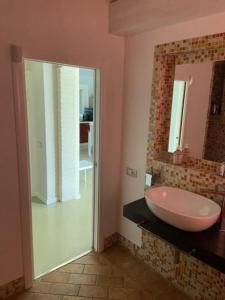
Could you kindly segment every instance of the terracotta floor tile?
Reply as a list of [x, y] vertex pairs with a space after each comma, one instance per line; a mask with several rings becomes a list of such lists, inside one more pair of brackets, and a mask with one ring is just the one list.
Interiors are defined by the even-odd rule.
[[127, 273], [123, 270], [117, 266], [116, 265], [112, 265], [112, 276], [125, 276], [125, 278]]
[[98, 275], [97, 278], [97, 285], [101, 286], [114, 287], [123, 287], [124, 285], [124, 278], [122, 277], [110, 276], [102, 275]]
[[98, 265], [102, 265], [109, 264], [109, 263], [103, 256], [90, 254], [91, 255], [87, 255], [82, 257], [77, 260], [76, 260], [71, 263], [81, 264]]
[[39, 293], [49, 293], [52, 287], [52, 283], [44, 283], [37, 281], [35, 281], [32, 288], [29, 290], [30, 292]]
[[88, 274], [70, 274], [69, 283], [77, 284], [81, 284], [94, 285], [96, 284], [96, 275]]
[[69, 273], [65, 273], [57, 271], [53, 271], [55, 272], [52, 272], [44, 276], [40, 279], [41, 282], [45, 282], [58, 283], [67, 283], [69, 281], [70, 275]]
[[158, 297], [157, 296], [155, 300], [162, 300], [160, 299], [167, 300], [187, 300], [191, 299], [189, 298], [184, 294], [179, 291], [174, 289], [175, 290], [171, 292], [161, 293]]
[[34, 285], [30, 290], [30, 292], [39, 293], [43, 293], [59, 295], [72, 295], [76, 296], [78, 293], [80, 286], [66, 283], [52, 283], [42, 282], [38, 282], [34, 284]]
[[120, 288], [110, 287], [109, 290], [109, 299], [122, 300], [141, 300], [140, 295], [140, 291], [132, 289], [124, 288]]
[[107, 249], [105, 252], [102, 253], [103, 257], [107, 258], [108, 260], [114, 264], [121, 265], [122, 262], [122, 264], [133, 263], [137, 263], [137, 260], [132, 256], [130, 254], [127, 250], [121, 247], [117, 246]]
[[139, 282], [132, 279], [126, 276], [124, 279], [124, 287], [128, 288], [141, 290], [141, 286]]
[[98, 256], [91, 255], [88, 255], [84, 256], [80, 258], [79, 259], [72, 262], [72, 263], [79, 264], [95, 264], [93, 265], [98, 264], [96, 265], [100, 264]]
[[171, 286], [167, 281], [162, 278], [156, 280], [152, 280], [148, 278], [145, 280], [143, 279], [140, 283], [144, 290], [154, 293], [156, 295], [157, 295], [161, 292], [165, 292], [165, 293], [170, 291], [171, 287]]
[[79, 296], [84, 297], [104, 298], [107, 298], [108, 293], [108, 289], [105, 287], [98, 286], [82, 285], [79, 292]]
[[112, 274], [112, 270], [111, 266], [105, 265], [85, 265], [84, 272], [84, 273], [89, 274], [106, 275], [110, 275]]
[[76, 295], [74, 296], [78, 295], [79, 290], [80, 286], [79, 285], [67, 284], [53, 284], [52, 286], [51, 293], [53, 294], [70, 295]]
[[[157, 296], [161, 293], [166, 291], [170, 288], [170, 284], [148, 266], [145, 264], [139, 261], [128, 253], [127, 251], [122, 248], [118, 247], [113, 247], [105, 252], [108, 256], [109, 261], [114, 261], [113, 271], [113, 275], [117, 273], [117, 269], [125, 279], [124, 287], [132, 288], [134, 289], [141, 288], [145, 290], [152, 295]], [[118, 261], [117, 256], [121, 257]], [[133, 281], [133, 286], [132, 284]]]
[[103, 254], [101, 253], [99, 253], [93, 250], [86, 255], [88, 256], [98, 256]]
[[9, 299], [12, 300], [31, 300], [33, 295], [34, 294], [30, 293], [25, 292], [25, 293], [20, 294]]
[[12, 300], [61, 300], [61, 296], [57, 295], [48, 294], [32, 293], [25, 293], [22, 295], [20, 295], [11, 299]]
[[59, 269], [59, 272], [77, 273], [82, 273], [84, 269], [84, 265], [82, 264], [77, 264], [71, 263]]
[[72, 296], [63, 296], [62, 300], [92, 300], [93, 298], [86, 297]]
[[33, 297], [30, 299], [35, 300], [61, 300], [61, 296], [57, 295], [47, 294], [33, 294]]
[[165, 280], [148, 266], [138, 261], [126, 251], [119, 247], [113, 247], [102, 254], [91, 253], [51, 273], [50, 273], [35, 281], [32, 289], [21, 295], [12, 299], [17, 300], [104, 300], [108, 299], [113, 300], [188, 300], [188, 298], [169, 284], [169, 282]]

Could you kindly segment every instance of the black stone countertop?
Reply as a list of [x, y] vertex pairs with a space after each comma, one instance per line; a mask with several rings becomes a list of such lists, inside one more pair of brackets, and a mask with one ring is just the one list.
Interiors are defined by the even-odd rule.
[[193, 233], [180, 230], [162, 221], [154, 215], [148, 208], [144, 198], [135, 201], [130, 203], [124, 206], [123, 211], [123, 215], [128, 219], [134, 222], [141, 227], [146, 230], [156, 235], [175, 246], [179, 249], [188, 253], [200, 260], [213, 267], [219, 271], [225, 274], [225, 232], [219, 231], [217, 225], [214, 226], [204, 231]]

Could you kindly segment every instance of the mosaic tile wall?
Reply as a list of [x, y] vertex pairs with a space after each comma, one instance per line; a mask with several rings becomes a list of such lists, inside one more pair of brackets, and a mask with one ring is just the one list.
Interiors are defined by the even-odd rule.
[[211, 189], [215, 190], [217, 185], [221, 184], [225, 185], [225, 178], [211, 172], [206, 169], [192, 168], [189, 165], [188, 167], [175, 165], [167, 161], [159, 160], [152, 160], [151, 165], [155, 171], [160, 172], [159, 184], [163, 185], [176, 187], [184, 189], [207, 197], [212, 199], [219, 203], [222, 199], [221, 196], [214, 195], [208, 194], [201, 190], [207, 189]]
[[119, 244], [126, 248], [134, 255], [171, 282], [176, 287], [184, 292], [192, 298], [198, 300], [225, 300], [225, 275], [193, 257], [181, 252], [179, 262], [175, 264], [176, 249], [175, 247], [162, 240], [145, 230], [142, 230], [142, 247], [139, 247], [121, 236], [119, 236]]
[[[152, 98], [149, 121], [149, 128], [146, 169], [148, 170], [152, 167], [160, 172], [161, 176], [161, 183], [167, 185], [179, 187], [191, 191], [202, 194], [202, 189], [210, 188], [215, 189], [217, 184], [225, 184], [225, 179], [217, 175], [219, 170], [219, 163], [211, 161], [191, 158], [182, 166], [174, 166], [171, 162], [171, 154], [167, 153], [169, 132], [172, 97], [172, 93], [175, 68], [175, 64], [192, 63], [225, 60], [225, 33], [173, 42], [156, 46], [155, 51], [154, 70], [152, 88]], [[213, 198], [212, 195], [204, 195]], [[221, 201], [218, 198], [214, 197], [216, 200]]]
[[155, 53], [153, 77], [150, 114], [149, 121], [148, 147], [147, 150], [147, 170], [151, 166], [149, 162], [155, 158], [159, 158], [162, 152], [167, 151], [168, 145], [169, 130], [172, 98], [172, 91], [174, 78], [175, 64], [194, 63], [223, 60], [225, 59], [225, 33], [224, 33], [174, 42], [156, 46], [155, 49]]
[[0, 300], [3, 300], [11, 298], [11, 297], [20, 293], [25, 289], [25, 285], [24, 280], [22, 277], [18, 279], [4, 285], [0, 287]]
[[[202, 189], [215, 189], [217, 184], [225, 184], [225, 178], [218, 176], [218, 172], [219, 164], [216, 162], [198, 159], [190, 158], [185, 165], [179, 166], [171, 164], [171, 154], [167, 153], [172, 97], [172, 89], [176, 64], [207, 62], [212, 61], [225, 60], [225, 33], [173, 42], [156, 46], [155, 53], [150, 113], [146, 169], [148, 170], [152, 167], [160, 172], [160, 184], [177, 187], [197, 193], [208, 197], [220, 203], [221, 197], [203, 193]], [[176, 252], [176, 248], [148, 232], [144, 230], [142, 232], [142, 247], [140, 248], [121, 236], [119, 238], [120, 244], [128, 248], [131, 252], [149, 265], [163, 276], [168, 279], [178, 288], [190, 295], [193, 299], [216, 300], [220, 300], [225, 299], [225, 275], [219, 272], [198, 260], [181, 252], [180, 261], [177, 265], [174, 259]]]
[[[174, 263], [176, 248], [164, 241], [148, 232], [144, 230], [142, 232], [142, 248], [135, 245], [121, 236], [119, 238], [119, 243], [123, 246], [129, 249], [131, 253], [146, 263], [152, 268], [159, 273], [177, 287], [186, 293], [194, 299], [201, 300], [225, 300], [225, 275], [193, 257], [181, 252], [179, 265]], [[216, 163], [209, 164], [203, 160], [194, 161], [193, 165], [185, 166], [178, 166], [166, 161], [153, 159], [150, 163], [153, 169], [160, 172], [159, 184], [177, 187], [197, 193], [210, 198], [217, 202], [221, 201], [220, 196], [213, 195], [202, 192], [205, 189], [215, 189], [217, 184], [225, 184], [225, 178], [219, 176], [214, 172], [216, 167]], [[199, 166], [196, 168], [196, 163]]]
[[[184, 167], [193, 169], [210, 173], [215, 174], [219, 174], [220, 165], [221, 164], [215, 161], [210, 161], [202, 159], [199, 159], [188, 157], [186, 161], [182, 163], [183, 168]], [[173, 158], [172, 153], [167, 152], [163, 151], [164, 152], [161, 152], [160, 158], [156, 158], [159, 160], [172, 164]], [[151, 167], [152, 165], [152, 160], [149, 160], [148, 162]]]

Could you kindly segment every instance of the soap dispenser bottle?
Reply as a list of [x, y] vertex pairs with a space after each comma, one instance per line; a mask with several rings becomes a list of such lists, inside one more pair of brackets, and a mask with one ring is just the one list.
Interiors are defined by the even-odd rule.
[[176, 148], [178, 149], [173, 153], [173, 163], [177, 165], [181, 165], [183, 160], [183, 153], [180, 147]]

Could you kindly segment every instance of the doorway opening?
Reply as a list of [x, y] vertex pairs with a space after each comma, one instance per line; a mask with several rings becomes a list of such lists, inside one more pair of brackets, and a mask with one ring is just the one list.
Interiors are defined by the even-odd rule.
[[97, 70], [88, 68], [25, 59], [25, 74], [27, 109], [29, 148], [31, 194], [33, 245], [34, 271], [34, 277], [36, 278], [57, 268], [91, 251], [95, 242], [97, 217], [96, 212], [96, 207], [98, 191], [98, 132], [99, 124], [96, 82]]

